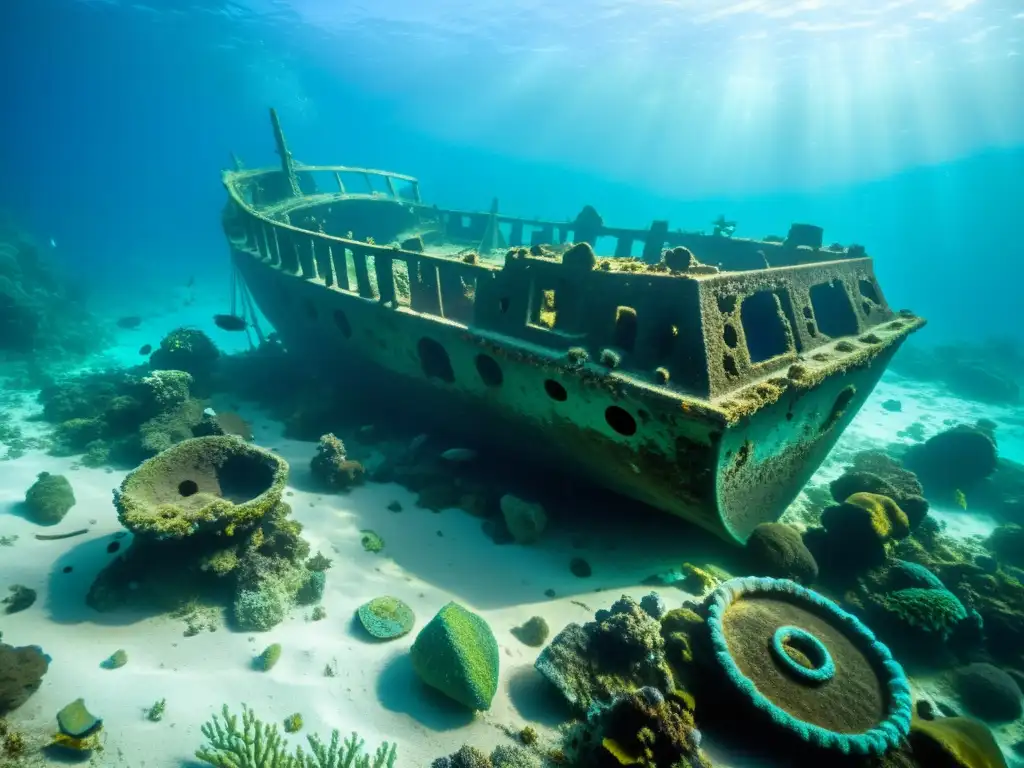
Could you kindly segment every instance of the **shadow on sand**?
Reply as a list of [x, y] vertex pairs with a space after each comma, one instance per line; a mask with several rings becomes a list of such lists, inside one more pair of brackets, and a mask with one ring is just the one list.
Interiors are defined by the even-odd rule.
[[410, 654], [403, 652], [393, 657], [385, 666], [377, 680], [377, 699], [386, 710], [408, 715], [424, 726], [436, 732], [447, 731], [465, 727], [474, 720], [474, 713], [423, 683], [414, 672]]

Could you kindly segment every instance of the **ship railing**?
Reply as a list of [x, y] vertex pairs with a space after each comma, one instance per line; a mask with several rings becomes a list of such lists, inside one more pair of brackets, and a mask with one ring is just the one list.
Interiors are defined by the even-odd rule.
[[649, 264], [656, 264], [661, 258], [664, 250], [686, 246], [702, 263], [715, 265], [726, 271], [752, 270], [867, 256], [864, 247], [855, 244], [847, 246], [837, 243], [824, 245], [822, 228], [801, 224], [792, 224], [786, 236], [768, 235], [762, 240], [710, 234], [698, 231], [670, 230], [668, 221], [656, 220], [647, 228], [606, 227], [596, 213], [587, 214], [588, 208], [574, 220], [559, 222], [537, 218], [527, 218], [487, 212], [440, 209], [445, 236], [452, 242], [479, 243], [494, 221], [500, 230], [503, 242], [509, 247], [531, 247], [544, 245], [589, 242], [599, 255], [620, 258], [635, 258]]
[[[228, 172], [225, 178], [234, 206], [229, 231], [236, 247], [293, 276], [372, 301], [461, 324], [481, 333], [521, 340], [560, 356], [575, 348], [605, 367], [711, 399], [793, 364], [800, 356], [832, 342], [864, 334], [870, 327], [893, 317], [875, 278], [871, 259], [843, 257], [835, 260], [713, 274], [683, 275], [649, 271], [611, 271], [520, 250], [503, 265], [458, 259], [340, 237], [295, 226], [276, 216], [284, 201], [262, 208], [252, 205], [238, 188], [261, 175], [257, 172]], [[379, 172], [411, 183], [413, 178]]]

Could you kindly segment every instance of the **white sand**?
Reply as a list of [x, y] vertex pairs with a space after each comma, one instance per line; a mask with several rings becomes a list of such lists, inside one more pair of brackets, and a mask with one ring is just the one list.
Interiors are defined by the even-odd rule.
[[[277, 449], [292, 465], [288, 500], [311, 545], [333, 559], [323, 603], [328, 618], [312, 624], [302, 608], [270, 632], [252, 635], [225, 629], [186, 639], [180, 620], [91, 611], [83, 599], [96, 573], [112, 558], [105, 548], [119, 528], [110, 494], [125, 473], [71, 468], [74, 461], [34, 453], [0, 464], [0, 535], [19, 535], [14, 547], [0, 547], [0, 586], [18, 582], [39, 591], [39, 600], [30, 610], [0, 618], [4, 643], [41, 645], [54, 659], [40, 689], [11, 719], [26, 730], [53, 731], [57, 709], [80, 696], [105, 722], [106, 746], [101, 765], [176, 766], [204, 742], [199, 726], [226, 701], [236, 712], [244, 701], [264, 718], [278, 722], [295, 711], [303, 715], [306, 733], [358, 729], [370, 745], [386, 739], [399, 741], [399, 765], [418, 768], [468, 742], [486, 749], [506, 738], [496, 726], [556, 726], [564, 713], [532, 667], [537, 652], [516, 641], [508, 631], [535, 614], [545, 617], [555, 633], [569, 621], [585, 621], [624, 592], [638, 598], [651, 589], [638, 585], [644, 577], [690, 559], [703, 562], [708, 540], [684, 524], [654, 516], [649, 520], [594, 523], [583, 516], [556, 524], [541, 543], [531, 547], [495, 545], [481, 533], [480, 521], [457, 509], [437, 514], [416, 507], [414, 494], [396, 485], [370, 484], [346, 496], [309, 494], [308, 465], [315, 444], [284, 440], [279, 426], [254, 411], [242, 412], [253, 421], [258, 444]], [[490, 713], [473, 717], [422, 686], [412, 673], [407, 651], [416, 633], [389, 643], [368, 643], [352, 624], [353, 611], [364, 601], [383, 594], [395, 595], [414, 607], [420, 628], [448, 600], [456, 600], [486, 617], [501, 646], [501, 684]], [[853, 451], [883, 446], [912, 421], [922, 420], [932, 435], [947, 419], [999, 418], [1003, 413], [964, 403], [887, 375], [812, 484], [835, 478]], [[78, 501], [61, 525], [43, 530], [14, 512], [38, 471], [67, 474]], [[182, 323], [209, 326], [208, 313], [189, 309], [189, 316], [164, 316], [124, 335], [107, 360], [136, 363], [138, 347]], [[984, 534], [993, 523], [957, 510], [935, 510], [957, 534]], [[273, 641], [285, 648], [280, 663], [268, 674], [252, 670], [251, 659]], [[1004, 455], [1024, 459], [1024, 436], [1008, 427], [999, 431]], [[372, 528], [385, 538], [385, 551], [375, 555], [361, 549], [359, 529]], [[37, 541], [33, 535], [89, 527], [88, 535], [61, 541]], [[577, 555], [588, 559], [595, 575], [580, 580], [569, 572], [568, 561]], [[119, 647], [127, 652], [130, 663], [118, 670], [104, 670], [99, 664]], [[147, 722], [143, 711], [161, 697], [168, 700], [163, 722]], [[672, 587], [660, 590], [671, 608], [687, 595]], [[903, 411], [894, 414], [880, 407], [889, 398], [900, 399]], [[586, 548], [574, 549], [569, 541], [585, 535]], [[396, 499], [405, 510], [395, 514], [385, 508]], [[326, 664], [336, 665], [337, 677], [323, 676]]]

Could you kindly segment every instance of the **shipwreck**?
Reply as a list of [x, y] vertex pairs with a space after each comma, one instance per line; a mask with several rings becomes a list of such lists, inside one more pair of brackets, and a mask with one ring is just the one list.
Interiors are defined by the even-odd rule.
[[449, 210], [423, 202], [417, 178], [375, 169], [300, 164], [292, 157], [274, 110], [270, 111], [280, 166], [257, 169], [235, 167], [222, 173], [229, 199], [222, 218], [237, 275], [290, 352], [351, 361], [365, 378], [426, 413], [443, 414], [448, 427], [489, 440], [700, 525], [729, 541], [744, 542], [757, 524], [777, 519], [809, 479], [868, 396], [902, 342], [926, 322], [910, 312], [891, 310], [875, 277], [872, 260], [861, 245], [824, 244], [821, 228], [793, 223], [785, 237], [737, 238], [730, 222], [718, 221], [711, 233], [674, 230], [661, 220], [644, 229], [611, 227], [588, 205], [571, 221], [554, 222], [499, 213], [497, 201], [483, 211]]

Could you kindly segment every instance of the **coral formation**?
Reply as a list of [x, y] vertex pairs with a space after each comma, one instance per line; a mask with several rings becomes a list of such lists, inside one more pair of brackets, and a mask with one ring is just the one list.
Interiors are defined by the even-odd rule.
[[225, 703], [220, 717], [214, 715], [201, 729], [207, 743], [194, 753], [197, 759], [216, 768], [394, 768], [397, 755], [397, 745], [385, 742], [370, 755], [364, 751], [365, 742], [354, 732], [343, 741], [338, 730], [333, 731], [329, 742], [324, 742], [316, 735], [309, 735], [307, 739], [311, 755], [300, 746], [293, 751], [288, 749], [276, 725], [264, 723], [244, 703], [241, 724]]
[[288, 464], [275, 454], [230, 436], [211, 436], [187, 440], [149, 460], [128, 475], [113, 495], [120, 522], [135, 535], [160, 539], [180, 539], [202, 533], [214, 532], [229, 536], [253, 527], [280, 501], [288, 471]]
[[316, 455], [311, 460], [310, 467], [313, 477], [323, 488], [334, 491], [339, 490], [348, 490], [362, 483], [365, 478], [365, 468], [358, 462], [348, 460], [344, 443], [333, 434], [329, 433], [320, 437]]
[[192, 375], [201, 389], [209, 382], [220, 354], [214, 343], [203, 331], [192, 328], [181, 327], [172, 331], [162, 339], [159, 346], [150, 356], [150, 366], [155, 370], [164, 370], [183, 371]]
[[865, 451], [856, 455], [852, 467], [830, 483], [829, 489], [835, 502], [841, 503], [857, 493], [867, 493], [885, 496], [893, 500], [907, 516], [911, 530], [916, 529], [929, 510], [928, 502], [923, 497], [923, 488], [913, 473], [903, 468], [899, 462], [880, 451]]
[[968, 613], [958, 598], [946, 589], [925, 588], [913, 587], [871, 597], [877, 607], [899, 625], [899, 629], [905, 632], [911, 629], [916, 629], [928, 634], [933, 634], [946, 641], [960, 623], [968, 618]]
[[357, 611], [357, 615], [362, 626], [372, 637], [379, 639], [393, 639], [409, 634], [415, 622], [415, 615], [413, 611], [407, 604], [395, 597], [384, 596], [375, 598], [360, 606]]
[[[707, 614], [708, 648], [704, 652], [710, 655], [730, 687], [717, 692], [719, 707], [724, 701], [743, 702], [775, 738], [786, 737], [814, 750], [825, 750], [843, 754], [880, 755], [897, 747], [909, 731], [912, 707], [907, 677], [884, 645], [857, 619], [818, 594], [787, 580], [747, 577], [726, 582], [708, 597], [703, 607]], [[787, 644], [786, 637], [812, 637], [817, 642]], [[800, 675], [792, 674], [793, 664], [808, 670]], [[785, 664], [779, 663], [779, 652], [790, 657]], [[780, 645], [774, 653], [767, 649]]]
[[686, 698], [675, 693], [665, 694], [655, 687], [644, 687], [631, 692], [616, 695], [611, 702], [591, 707], [584, 724], [567, 736], [567, 750], [572, 756], [575, 764], [592, 768], [615, 768], [622, 765], [634, 765], [650, 768], [665, 766], [685, 766], [689, 768], [710, 768], [710, 763], [700, 750], [701, 736], [694, 723], [691, 704]]
[[541, 768], [540, 761], [524, 749], [515, 745], [499, 745], [492, 752], [490, 756], [475, 747], [465, 745], [451, 755], [439, 758], [433, 761], [430, 768]]
[[665, 656], [665, 647], [660, 622], [629, 597], [625, 595], [608, 610], [598, 610], [593, 621], [583, 625], [572, 623], [566, 626], [539, 655], [535, 666], [560, 692], [571, 705], [584, 712], [594, 703], [609, 703], [616, 694], [631, 692], [643, 686], [655, 687], [667, 694], [674, 690], [672, 674]]
[[47, 472], [41, 472], [31, 487], [27, 490], [25, 498], [25, 507], [29, 518], [38, 525], [55, 525], [61, 522], [66, 514], [76, 502], [70, 483], [64, 475], [54, 475]]
[[67, 377], [42, 388], [39, 396], [45, 419], [55, 425], [49, 452], [59, 456], [84, 454], [82, 462], [90, 467], [111, 464], [133, 466], [180, 441], [194, 436], [222, 431], [204, 422], [204, 404], [191, 396], [192, 376], [184, 371], [161, 370], [142, 375], [132, 372], [103, 372]]
[[38, 690], [41, 685], [42, 679], [49, 667], [50, 659], [41, 649], [35, 646], [15, 647], [0, 642], [0, 717], [16, 709], [26, 702], [30, 696]]
[[484, 619], [455, 602], [450, 602], [440, 610], [419, 633], [410, 650], [413, 666], [420, 679], [471, 710], [488, 710], [497, 690], [499, 667], [499, 655], [497, 643], [492, 631]]
[[894, 500], [887, 496], [865, 492], [857, 492], [840, 504], [829, 507], [822, 512], [821, 523], [824, 530], [809, 531], [804, 540], [819, 563], [825, 563], [832, 574], [856, 573], [883, 563], [896, 542], [907, 537], [911, 531], [908, 517]]
[[287, 464], [276, 455], [233, 436], [192, 437], [142, 464], [127, 476], [114, 495], [120, 521], [135, 535], [130, 547], [99, 574], [86, 599], [97, 610], [111, 610], [128, 603], [170, 610], [197, 596], [217, 602], [233, 595], [233, 615], [238, 628], [263, 631], [280, 622], [294, 603], [316, 599], [321, 591], [326, 558], [314, 558], [306, 565], [309, 547], [301, 537], [301, 525], [289, 518], [290, 510], [281, 500], [288, 470]]

